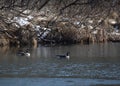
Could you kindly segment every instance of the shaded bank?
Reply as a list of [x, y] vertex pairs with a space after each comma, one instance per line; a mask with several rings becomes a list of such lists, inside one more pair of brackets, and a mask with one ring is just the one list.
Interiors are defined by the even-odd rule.
[[9, 46], [15, 45], [13, 46], [17, 45], [15, 46], [20, 45], [36, 45], [37, 43], [36, 36], [37, 38], [36, 33], [32, 28], [28, 28], [31, 27], [29, 25], [21, 27], [18, 28], [11, 24], [14, 24], [12, 23], [7, 23], [1, 20], [0, 21], [0, 46], [5, 46], [9, 45], [7, 46], [11, 45]]
[[65, 0], [36, 0], [32, 1], [32, 0], [27, 1], [23, 0], [22, 1], [16, 0], [17, 1], [12, 0], [8, 2], [6, 0], [2, 0], [0, 4], [0, 46], [11, 45], [33, 45], [37, 46], [38, 43], [45, 44], [60, 44], [83, 43], [106, 42], [110, 41], [115, 42], [119, 42], [120, 40], [120, 30], [119, 32], [120, 26], [120, 13], [119, 15], [120, 9], [119, 11], [120, 5], [120, 1], [118, 0], [112, 1], [114, 0], [69, 0], [71, 1]]
[[[86, 16], [84, 21], [80, 20], [85, 17], [83, 16], [79, 16], [71, 18], [72, 17], [61, 15], [57, 16], [53, 16], [55, 15], [54, 13], [50, 13], [50, 14], [44, 12], [45, 10], [39, 12], [35, 11], [33, 13], [25, 15], [15, 16], [12, 14], [8, 16], [4, 16], [9, 13], [7, 12], [3, 12], [3, 15], [0, 15], [2, 18], [0, 21], [0, 46], [13, 45], [18, 45], [22, 46], [29, 45], [33, 45], [37, 46], [38, 43], [43, 44], [65, 44], [84, 43], [95, 43], [108, 42], [110, 41], [115, 42], [119, 42], [120, 40], [120, 30], [119, 32], [120, 27], [119, 16], [118, 12], [114, 11], [111, 11], [109, 16], [102, 16], [95, 18], [97, 17], [90, 17], [86, 18]], [[32, 10], [25, 10], [24, 13], [30, 11]]]
[[[83, 43], [95, 43], [108, 42], [110, 41], [115, 42], [119, 42], [120, 40], [120, 33], [115, 31], [111, 29], [113, 31], [107, 31], [107, 29], [101, 28], [91, 29], [85, 26], [84, 28], [78, 28], [74, 27], [74, 25], [68, 22], [59, 21], [55, 23], [54, 24], [52, 27], [48, 27], [37, 25], [27, 24], [23, 26], [20, 26], [19, 28], [11, 24], [14, 24], [12, 23], [4, 23], [4, 21], [0, 21], [1, 22], [0, 35], [0, 46], [13, 45], [19, 45], [23, 46], [28, 45], [37, 45], [38, 43], [43, 44], [66, 44]], [[47, 23], [47, 20], [43, 22]]]

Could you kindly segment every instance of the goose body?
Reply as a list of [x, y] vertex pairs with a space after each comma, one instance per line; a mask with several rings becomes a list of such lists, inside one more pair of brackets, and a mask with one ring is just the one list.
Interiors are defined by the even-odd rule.
[[63, 59], [62, 58], [70, 59], [69, 52], [68, 52], [64, 55], [57, 55], [56, 54], [57, 58]]
[[30, 54], [27, 49], [25, 52], [21, 51], [19, 51], [18, 50], [17, 55], [21, 56], [25, 56], [30, 57]]
[[25, 54], [24, 52], [17, 52], [17, 55], [22, 56], [26, 55]]

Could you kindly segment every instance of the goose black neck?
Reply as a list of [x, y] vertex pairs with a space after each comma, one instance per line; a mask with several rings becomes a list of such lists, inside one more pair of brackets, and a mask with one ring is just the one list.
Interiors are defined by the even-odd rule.
[[67, 51], [66, 56], [69, 56], [69, 52], [68, 53]]

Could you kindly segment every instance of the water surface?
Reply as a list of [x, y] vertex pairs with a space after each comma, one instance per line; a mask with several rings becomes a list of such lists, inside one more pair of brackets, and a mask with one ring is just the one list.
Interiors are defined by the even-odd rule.
[[[10, 78], [14, 77], [18, 78], [25, 77], [30, 78], [28, 77], [35, 78], [72, 78], [89, 79], [95, 79], [114, 80], [120, 80], [120, 43], [107, 43], [103, 44], [99, 44], [81, 45], [82, 44], [74, 45], [54, 46], [40, 46], [36, 48], [30, 48], [31, 57], [21, 56], [17, 56], [16, 54], [19, 49], [19, 48], [1, 48], [0, 51], [0, 77], [6, 78]], [[56, 58], [56, 55], [59, 54], [63, 54], [67, 52], [68, 50], [70, 53], [70, 59], [60, 59]], [[25, 48], [21, 48], [23, 50], [27, 49], [29, 47], [23, 47]]]

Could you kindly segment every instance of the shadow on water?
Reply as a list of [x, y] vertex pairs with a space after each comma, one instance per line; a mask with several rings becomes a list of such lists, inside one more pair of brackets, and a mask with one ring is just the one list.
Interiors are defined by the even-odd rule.
[[[58, 79], [65, 78], [71, 79], [74, 81], [76, 77], [79, 81], [79, 77], [81, 79], [87, 80], [90, 79], [95, 80], [99, 79], [110, 80], [115, 80], [113, 83], [117, 80], [119, 81], [120, 79], [120, 55], [119, 50], [120, 52], [120, 43], [108, 43], [104, 44], [100, 44], [80, 45], [76, 45], [56, 46], [40, 46], [36, 48], [30, 48], [31, 57], [21, 56], [17, 56], [16, 54], [19, 49], [19, 48], [1, 48], [0, 51], [0, 77], [6, 78], [17, 77], [15, 78], [24, 77], [24, 78], [27, 77], [36, 78], [34, 77], [43, 78], [60, 78]], [[56, 56], [58, 54], [65, 54], [68, 50], [70, 53], [70, 59], [57, 59]], [[25, 48], [21, 48], [23, 50], [27, 49], [29, 47], [23, 47]], [[104, 84], [102, 86], [107, 82], [103, 83], [99, 83], [102, 84]], [[97, 85], [94, 86], [99, 86], [99, 84]], [[89, 82], [84, 82], [87, 83]]]

